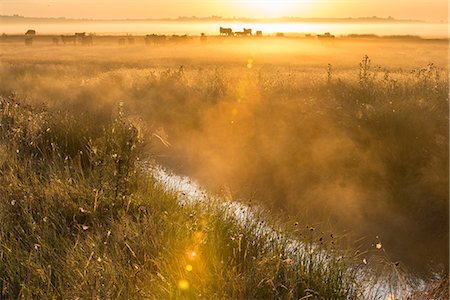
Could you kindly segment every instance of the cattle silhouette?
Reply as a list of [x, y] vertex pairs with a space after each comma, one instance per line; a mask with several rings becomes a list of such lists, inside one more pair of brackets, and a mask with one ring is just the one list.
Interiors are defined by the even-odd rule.
[[117, 42], [118, 42], [118, 45], [122, 45], [121, 46], [129, 44], [130, 45], [134, 45], [135, 43], [135, 39], [132, 35], [126, 34], [128, 35], [124, 37], [120, 37]]
[[206, 43], [207, 41], [207, 35], [206, 37], [205, 33], [201, 33], [200, 40], [202, 43]]
[[146, 35], [145, 38], [145, 44], [148, 45], [162, 45], [166, 43], [167, 37], [164, 35], [160, 35], [153, 34], [149, 35]]
[[30, 46], [33, 45], [33, 37], [26, 37], [25, 40], [25, 44], [26, 46]]
[[244, 28], [243, 31], [237, 32], [236, 31], [236, 35], [241, 36], [246, 36], [250, 35], [251, 37], [252, 33], [252, 29], [248, 29]]
[[323, 35], [320, 35], [316, 36], [320, 39], [334, 39], [335, 37], [335, 35], [333, 35], [328, 32], [324, 33]]
[[75, 42], [78, 43], [82, 44], [83, 38], [86, 37], [86, 33], [84, 32], [80, 32], [82, 33], [75, 33]]
[[169, 39], [170, 42], [175, 43], [180, 43], [188, 41], [188, 39], [189, 39], [187, 35], [186, 34], [184, 35], [172, 35]]
[[33, 38], [36, 34], [36, 31], [31, 29], [29, 29], [25, 34], [26, 38], [25, 36], [25, 45], [30, 46], [33, 44]]
[[75, 35], [70, 36], [68, 35], [61, 35], [61, 40], [65, 46], [68, 43], [76, 44], [74, 43], [76, 43], [76, 39]]
[[233, 30], [230, 28], [226, 28], [220, 27], [220, 35], [224, 35], [231, 36], [233, 35]]
[[[93, 44], [93, 38], [92, 34], [90, 35], [88, 35], [84, 32], [78, 32], [80, 33], [75, 33], [73, 37], [74, 39], [74, 44], [80, 44], [84, 46], [92, 46]], [[70, 40], [72, 40], [71, 38]]]
[[52, 40], [52, 41], [54, 45], [58, 45], [60, 41], [61, 40], [57, 37], [53, 37]]
[[92, 46], [93, 44], [93, 36], [91, 35], [87, 36], [82, 36], [81, 40], [81, 44], [85, 46]]

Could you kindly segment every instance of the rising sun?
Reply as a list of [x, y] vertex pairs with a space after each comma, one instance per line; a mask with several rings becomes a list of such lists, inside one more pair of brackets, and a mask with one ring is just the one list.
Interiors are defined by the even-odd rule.
[[266, 17], [278, 17], [292, 15], [293, 11], [296, 7], [295, 3], [301, 1], [283, 0], [261, 0], [259, 1], [249, 1], [248, 5], [252, 12], [262, 15]]

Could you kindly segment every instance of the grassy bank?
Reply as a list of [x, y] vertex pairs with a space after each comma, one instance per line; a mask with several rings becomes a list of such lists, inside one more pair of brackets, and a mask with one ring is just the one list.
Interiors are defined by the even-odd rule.
[[[180, 296], [212, 298], [216, 297], [293, 298], [317, 293], [323, 298], [357, 297], [361, 286], [369, 282], [376, 296], [379, 285], [374, 277], [360, 275], [373, 272], [394, 285], [402, 285], [403, 268], [431, 281], [429, 292], [447, 282], [433, 282], [432, 277], [437, 273], [448, 274], [448, 74], [444, 57], [448, 46], [433, 42], [397, 44], [380, 39], [376, 42], [322, 44], [315, 42], [285, 42], [277, 44], [216, 44], [145, 48], [103, 46], [89, 48], [37, 46], [33, 48], [14, 45], [5, 47], [0, 66], [0, 93], [2, 97], [2, 145], [0, 149], [2, 208], [2, 257], [5, 262], [2, 272], [4, 295], [59, 293], [89, 297], [117, 296], [167, 298]], [[319, 264], [307, 269], [307, 258], [286, 256], [284, 243], [273, 243], [255, 235], [252, 228], [242, 228], [221, 209], [202, 205], [180, 208], [176, 198], [135, 165], [150, 158], [198, 180], [203, 185], [227, 199], [242, 200], [273, 210], [261, 218], [289, 237], [311, 244], [322, 244], [333, 264], [323, 263], [318, 252], [304, 252]], [[377, 59], [372, 62], [359, 51], [375, 52]], [[376, 262], [380, 255], [388, 258], [388, 264]], [[336, 232], [345, 233], [346, 239], [336, 239]], [[411, 51], [402, 56], [406, 44]]]
[[[279, 224], [263, 211], [248, 222], [236, 220], [216, 201], [180, 205], [176, 195], [165, 190], [144, 170], [138, 167], [143, 145], [137, 129], [123, 114], [120, 105], [108, 121], [94, 121], [89, 115], [71, 116], [64, 112], [26, 106], [16, 99], [1, 97], [0, 102], [0, 192], [2, 196], [0, 204], [0, 264], [1, 296], [7, 299], [26, 298], [84, 298], [217, 299], [351, 299], [359, 298], [382, 299], [387, 295], [405, 291], [410, 283], [400, 269], [390, 262], [367, 266], [367, 253], [358, 251], [342, 251], [338, 238], [299, 223]], [[261, 220], [277, 232], [277, 238], [263, 230], [255, 220]], [[292, 251], [292, 238], [296, 238], [298, 250]], [[380, 267], [384, 268], [384, 273], [376, 270]]]
[[[296, 299], [306, 296], [319, 299], [340, 299], [353, 298], [361, 291], [356, 275], [359, 269], [351, 258], [342, 258], [340, 252], [330, 252], [331, 257], [326, 260], [320, 254], [321, 246], [296, 258], [286, 256], [286, 241], [268, 243], [268, 237], [256, 236], [251, 226], [242, 228], [220, 210], [207, 205], [178, 206], [176, 196], [165, 191], [137, 167], [141, 143], [136, 127], [124, 117], [120, 107], [108, 121], [95, 121], [88, 115], [72, 116], [63, 111], [55, 112], [42, 108], [28, 107], [11, 97], [0, 99], [0, 237], [0, 289], [2, 297], [9, 298], [141, 298], [165, 299], [170, 298], [275, 298]], [[304, 244], [311, 245], [319, 236], [306, 228]], [[334, 251], [329, 238], [322, 247], [327, 251]]]

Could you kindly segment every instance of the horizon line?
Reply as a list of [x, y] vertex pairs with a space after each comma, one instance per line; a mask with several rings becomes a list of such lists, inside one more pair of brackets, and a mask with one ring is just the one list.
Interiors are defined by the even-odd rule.
[[80, 21], [203, 21], [207, 20], [220, 21], [235, 21], [237, 20], [256, 21], [299, 20], [304, 20], [315, 21], [326, 20], [343, 21], [347, 20], [354, 21], [359, 21], [363, 20], [368, 21], [374, 20], [378, 21], [401, 22], [420, 22], [424, 23], [437, 22], [449, 22], [445, 19], [430, 21], [432, 20], [408, 19], [397, 19], [391, 16], [385, 17], [374, 16], [344, 17], [307, 17], [293, 16], [271, 17], [235, 17], [237, 16], [227, 17], [212, 15], [207, 17], [189, 16], [168, 17], [154, 18], [88, 18], [80, 18], [60, 16], [45, 17], [35, 16], [25, 16], [17, 14], [11, 15], [0, 15], [0, 18], [34, 19], [51, 20]]

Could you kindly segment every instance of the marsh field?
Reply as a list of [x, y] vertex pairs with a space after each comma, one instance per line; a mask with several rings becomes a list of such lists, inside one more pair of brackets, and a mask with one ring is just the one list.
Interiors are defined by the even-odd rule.
[[[448, 299], [449, 162], [448, 39], [362, 36], [321, 40], [313, 38], [241, 38], [209, 37], [202, 43], [198, 37], [162, 45], [145, 45], [143, 37], [136, 36], [133, 44], [119, 45], [118, 37], [95, 36], [93, 46], [52, 44], [52, 36], [36, 37], [32, 46], [24, 46], [23, 36], [0, 36], [0, 295], [5, 298], [74, 298], [232, 299]], [[142, 164], [157, 165], [196, 181], [211, 194], [211, 203], [179, 204], [179, 196], [158, 183]], [[219, 207], [216, 201], [236, 201], [257, 211], [259, 218], [284, 235], [279, 242], [248, 225], [242, 226]], [[294, 254], [286, 248], [291, 238], [305, 246]]]

